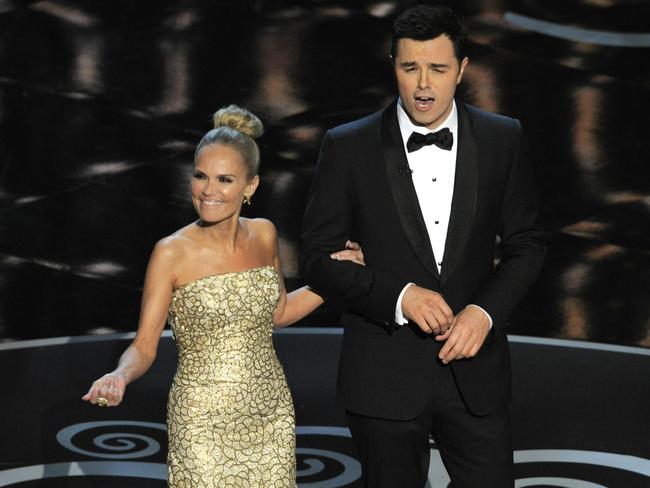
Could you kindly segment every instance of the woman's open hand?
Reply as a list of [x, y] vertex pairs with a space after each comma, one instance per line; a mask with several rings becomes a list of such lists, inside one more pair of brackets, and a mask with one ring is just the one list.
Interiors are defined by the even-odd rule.
[[345, 260], [353, 262], [360, 265], [365, 266], [364, 255], [361, 246], [356, 242], [348, 240], [345, 245], [345, 249], [331, 254], [330, 256], [332, 259], [345, 261]]

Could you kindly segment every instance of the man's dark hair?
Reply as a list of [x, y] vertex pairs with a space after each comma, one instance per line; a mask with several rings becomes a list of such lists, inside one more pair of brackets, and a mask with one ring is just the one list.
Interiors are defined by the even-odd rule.
[[403, 38], [407, 38], [420, 41], [430, 40], [445, 34], [453, 43], [455, 55], [460, 63], [465, 56], [464, 52], [467, 35], [464, 27], [460, 20], [451, 9], [443, 5], [429, 5], [423, 4], [411, 7], [400, 13], [393, 23], [391, 43], [391, 55], [394, 63], [396, 58], [398, 41]]

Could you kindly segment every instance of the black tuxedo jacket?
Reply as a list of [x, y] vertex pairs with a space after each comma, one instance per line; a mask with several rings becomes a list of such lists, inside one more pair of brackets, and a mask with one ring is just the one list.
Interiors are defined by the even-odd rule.
[[[299, 269], [305, 281], [328, 300], [343, 300], [348, 308], [341, 318], [344, 329], [337, 391], [345, 409], [365, 415], [393, 419], [410, 419], [421, 413], [429, 397], [440, 343], [420, 331], [415, 323], [399, 327], [394, 323], [395, 306], [402, 288], [410, 282], [441, 293], [455, 314], [471, 303], [481, 306], [493, 318], [493, 327], [477, 357], [452, 362], [454, 377], [470, 411], [482, 416], [506, 405], [510, 397], [510, 362], [505, 328], [509, 315], [538, 275], [545, 253], [531, 166], [526, 155], [526, 144], [519, 121], [492, 113], [458, 102], [458, 145], [454, 194], [441, 274], [437, 267], [408, 166], [397, 118], [395, 102], [382, 111], [326, 132], [304, 217]], [[361, 243], [367, 266], [329, 259], [330, 253], [343, 248], [347, 238]], [[498, 262], [495, 266], [496, 240], [500, 239]]]

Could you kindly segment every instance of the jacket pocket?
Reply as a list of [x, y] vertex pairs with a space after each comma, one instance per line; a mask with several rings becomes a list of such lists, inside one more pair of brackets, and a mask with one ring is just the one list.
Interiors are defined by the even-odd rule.
[[369, 334], [382, 335], [389, 335], [389, 331], [385, 329], [386, 326], [369, 320], [359, 315], [347, 312], [342, 315], [341, 319], [341, 323], [347, 330]]

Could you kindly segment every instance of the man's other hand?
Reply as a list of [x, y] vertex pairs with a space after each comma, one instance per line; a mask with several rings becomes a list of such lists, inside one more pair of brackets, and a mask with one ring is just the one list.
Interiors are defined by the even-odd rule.
[[490, 320], [484, 311], [477, 307], [473, 306], [468, 306], [455, 316], [452, 326], [445, 333], [436, 337], [437, 341], [446, 341], [439, 353], [438, 357], [445, 365], [454, 360], [475, 357], [482, 346], [490, 330]]

